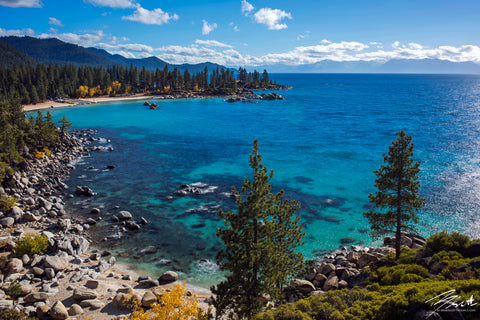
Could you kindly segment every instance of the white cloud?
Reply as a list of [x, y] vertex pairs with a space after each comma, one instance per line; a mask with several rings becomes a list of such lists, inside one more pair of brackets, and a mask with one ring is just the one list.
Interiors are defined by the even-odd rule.
[[50, 17], [49, 20], [48, 24], [55, 25], [61, 27], [63, 27], [64, 26], [62, 22], [59, 20], [53, 17]]
[[322, 39], [324, 40], [321, 40], [321, 44], [331, 44], [332, 42], [326, 39]]
[[225, 47], [230, 48], [233, 46], [214, 40], [195, 40], [195, 44], [203, 45], [208, 46], [221, 47]]
[[239, 31], [238, 25], [237, 27], [234, 23], [235, 22], [230, 22], [229, 24], [233, 29], [235, 31]]
[[299, 40], [301, 40], [309, 37], [311, 32], [310, 31], [306, 31], [302, 34], [298, 35], [296, 39]]
[[277, 30], [286, 29], [288, 25], [279, 22], [285, 18], [292, 19], [291, 14], [279, 9], [262, 8], [254, 14], [254, 18], [255, 22], [266, 25], [269, 30]]
[[15, 8], [23, 7], [32, 8], [40, 8], [44, 6], [40, 0], [0, 0], [0, 6], [10, 7]]
[[400, 42], [399, 41], [395, 41], [392, 45], [393, 48], [398, 48], [400, 46]]
[[106, 50], [117, 50], [122, 51], [135, 52], [150, 53], [154, 51], [154, 49], [150, 46], [142, 44], [113, 44], [103, 43], [99, 43], [95, 46]]
[[138, 5], [136, 11], [132, 15], [128, 16], [123, 16], [122, 19], [125, 20], [129, 20], [151, 25], [159, 25], [168, 24], [172, 20], [178, 20], [179, 16], [175, 13], [172, 15], [166, 12], [159, 8], [150, 11], [139, 6]]
[[53, 34], [43, 33], [37, 36], [41, 39], [52, 38], [56, 38], [65, 42], [76, 44], [85, 47], [91, 47], [96, 45], [104, 36], [103, 31], [99, 30], [92, 33], [79, 34], [69, 33]]
[[423, 49], [423, 46], [419, 44], [415, 43], [409, 43], [408, 46], [412, 49], [420, 50]]
[[49, 32], [52, 33], [57, 33], [58, 31], [59, 30], [52, 27], [50, 29], [49, 27]]
[[210, 24], [205, 20], [201, 20], [203, 21], [202, 32], [203, 35], [207, 35], [208, 34], [212, 31], [217, 28], [217, 24], [216, 23]]
[[26, 28], [18, 30], [8, 30], [0, 28], [0, 36], [33, 36], [35, 35], [35, 31], [29, 28]]
[[242, 0], [241, 3], [241, 12], [247, 16], [248, 16], [250, 12], [254, 10], [254, 6], [245, 0]]
[[135, 2], [136, 1], [126, 0], [84, 0], [85, 3], [89, 3], [94, 5], [97, 6], [105, 7], [118, 8], [133, 8], [137, 6]]
[[124, 51], [113, 51], [107, 50], [109, 53], [115, 55], [113, 54], [118, 54], [126, 58], [136, 58], [136, 57], [133, 53]]

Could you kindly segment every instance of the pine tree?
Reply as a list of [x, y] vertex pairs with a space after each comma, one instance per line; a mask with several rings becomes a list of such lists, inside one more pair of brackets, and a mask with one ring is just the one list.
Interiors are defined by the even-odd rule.
[[403, 130], [396, 133], [397, 138], [389, 147], [388, 154], [383, 154], [385, 165], [381, 165], [380, 169], [374, 171], [376, 178], [374, 186], [379, 190], [374, 193], [369, 193], [370, 202], [374, 203], [379, 211], [372, 210], [362, 214], [369, 220], [371, 227], [371, 233], [374, 238], [390, 233], [395, 233], [395, 242], [396, 258], [398, 259], [400, 253], [401, 239], [401, 232], [407, 230], [411, 229], [408, 224], [412, 221], [418, 224], [418, 218], [416, 214], [416, 210], [421, 208], [425, 200], [417, 195], [419, 189], [418, 174], [420, 171], [420, 161], [414, 162], [412, 158], [413, 156], [413, 145], [411, 136], [407, 136]]
[[66, 128], [70, 127], [73, 124], [67, 118], [65, 114], [64, 114], [62, 118], [58, 121], [60, 125], [61, 132], [66, 132]]
[[302, 239], [304, 235], [298, 216], [293, 215], [299, 207], [299, 203], [285, 199], [283, 191], [272, 195], [270, 181], [273, 177], [273, 170], [268, 174], [267, 169], [262, 163], [262, 157], [258, 152], [258, 142], [254, 139], [253, 146], [253, 151], [249, 158], [250, 166], [253, 170], [254, 180], [245, 179], [240, 193], [233, 186], [232, 191], [237, 198], [238, 211], [227, 212], [219, 211], [219, 216], [224, 219], [225, 228], [220, 228], [217, 232], [218, 237], [224, 242], [225, 248], [217, 253], [217, 259], [220, 269], [227, 272], [226, 280], [211, 289], [217, 296], [214, 301], [218, 316], [226, 313], [231, 318], [235, 313], [238, 318], [250, 318], [261, 309], [262, 296], [268, 295], [272, 298], [278, 298], [281, 293], [281, 289], [300, 267], [303, 262], [303, 255], [293, 250], [303, 244]]

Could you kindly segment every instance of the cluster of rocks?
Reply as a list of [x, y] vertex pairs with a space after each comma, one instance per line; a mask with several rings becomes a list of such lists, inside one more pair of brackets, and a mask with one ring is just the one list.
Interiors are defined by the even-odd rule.
[[269, 93], [267, 94], [263, 93], [259, 95], [250, 90], [245, 90], [238, 96], [230, 97], [224, 101], [232, 103], [234, 102], [253, 103], [257, 103], [259, 102], [255, 100], [284, 100], [285, 98], [284, 96], [280, 95], [275, 92]]
[[[395, 238], [389, 237], [384, 238], [384, 246], [376, 248], [361, 247], [354, 245], [349, 247], [345, 247], [333, 254], [325, 256], [322, 260], [317, 261], [314, 267], [306, 274], [305, 279], [293, 279], [290, 284], [285, 290], [288, 302], [293, 302], [298, 300], [307, 296], [322, 294], [326, 291], [347, 288], [351, 288], [355, 286], [363, 286], [370, 273], [364, 272], [367, 267], [371, 270], [375, 270], [380, 267], [385, 266], [390, 266], [395, 261], [379, 260], [384, 256], [395, 251]], [[401, 242], [403, 247], [418, 248], [425, 244], [425, 239], [418, 235], [413, 233], [402, 233]]]
[[[84, 221], [66, 217], [63, 191], [69, 187], [60, 180], [74, 168], [71, 163], [92, 149], [85, 146], [95, 140], [92, 136], [93, 130], [81, 130], [72, 135], [62, 134], [60, 145], [49, 154], [39, 159], [30, 155], [28, 149], [23, 150], [24, 163], [5, 179], [6, 188], [1, 188], [0, 192], [16, 198], [16, 205], [7, 212], [0, 212], [0, 225], [14, 232], [2, 232], [0, 239], [3, 249], [0, 265], [2, 272], [0, 279], [0, 308], [15, 308], [31, 316], [52, 319], [64, 319], [107, 307], [125, 310], [127, 297], [133, 297], [145, 307], [151, 306], [164, 291], [160, 286], [176, 281], [179, 277], [174, 271], [167, 272], [156, 280], [141, 275], [135, 282], [130, 274], [117, 274], [112, 270], [117, 260], [108, 252], [88, 252], [90, 244], [86, 231], [102, 217], [89, 218]], [[49, 243], [47, 252], [42, 255], [19, 255], [15, 253], [16, 242], [28, 233], [43, 234]], [[137, 230], [141, 227], [133, 219], [132, 214], [127, 211], [121, 211], [111, 219], [127, 230]], [[74, 193], [78, 196], [94, 197], [94, 193], [88, 186], [79, 186]], [[16, 282], [21, 290], [12, 297], [7, 295], [10, 291], [10, 286]], [[94, 207], [90, 213], [98, 215], [101, 211]], [[141, 217], [139, 224], [147, 224], [146, 220]]]

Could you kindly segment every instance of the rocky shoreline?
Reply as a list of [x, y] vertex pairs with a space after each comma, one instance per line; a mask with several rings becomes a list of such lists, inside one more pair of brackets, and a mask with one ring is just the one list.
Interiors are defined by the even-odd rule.
[[[124, 266], [116, 264], [116, 258], [107, 251], [101, 252], [90, 249], [90, 241], [87, 230], [102, 217], [91, 218], [84, 221], [66, 215], [64, 199], [73, 195], [66, 192], [69, 187], [62, 181], [74, 167], [72, 163], [93, 149], [87, 146], [93, 139], [91, 130], [83, 130], [74, 134], [60, 134], [60, 142], [56, 148], [50, 152], [30, 154], [29, 150], [25, 148], [22, 155], [25, 160], [12, 174], [7, 175], [4, 188], [0, 192], [16, 197], [16, 205], [7, 212], [0, 212], [0, 241], [1, 245], [0, 264], [2, 268], [0, 298], [0, 308], [15, 308], [30, 316], [35, 316], [41, 319], [65, 319], [78, 316], [96, 319], [123, 319], [132, 311], [127, 307], [132, 299], [140, 302], [142, 306], [147, 307], [154, 303], [169, 285], [179, 279], [175, 272], [167, 272], [156, 279], [138, 274]], [[47, 251], [41, 255], [20, 255], [15, 252], [16, 243], [27, 234], [45, 235], [49, 245]], [[7, 296], [5, 292], [15, 282], [19, 284], [20, 291], [17, 297]], [[94, 192], [85, 186], [76, 188], [76, 196], [92, 196]], [[138, 225], [129, 219], [122, 219], [125, 224]]]

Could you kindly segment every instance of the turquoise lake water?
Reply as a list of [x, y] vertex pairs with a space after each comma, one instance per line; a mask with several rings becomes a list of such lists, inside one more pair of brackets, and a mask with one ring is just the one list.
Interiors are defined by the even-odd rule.
[[[171, 100], [154, 101], [160, 106], [154, 111], [143, 105], [144, 100], [128, 101], [54, 109], [50, 110], [57, 121], [64, 113], [76, 128], [93, 128], [98, 130], [97, 136], [110, 140], [91, 144], [114, 147], [114, 152], [93, 152], [79, 163], [67, 182], [73, 194], [75, 185], [87, 185], [99, 194], [92, 199], [75, 198], [68, 201], [74, 215], [89, 216], [90, 208], [101, 207], [104, 221], [92, 229], [99, 239], [115, 233], [108, 215], [127, 209], [137, 218], [144, 217], [150, 222], [138, 232], [125, 232], [123, 240], [97, 244], [117, 254], [124, 253], [130, 256], [120, 259], [154, 275], [174, 267], [187, 282], [206, 287], [216, 282], [220, 276], [213, 261], [220, 244], [214, 233], [221, 224], [216, 215], [219, 207], [235, 209], [234, 201], [227, 196], [232, 185], [240, 187], [244, 177], [252, 175], [247, 162], [254, 138], [258, 138], [265, 165], [276, 173], [272, 183], [274, 190], [284, 189], [287, 198], [301, 201], [300, 215], [306, 232], [305, 245], [301, 250], [307, 258], [313, 258], [341, 246], [340, 238], [351, 237], [357, 244], [372, 245], [362, 213], [368, 209], [368, 193], [374, 191], [374, 171], [384, 162], [382, 156], [401, 128], [413, 137], [415, 158], [422, 161], [420, 179], [422, 196], [426, 198], [426, 207], [419, 213], [420, 221], [416, 228], [424, 236], [443, 230], [459, 231], [480, 239], [480, 77], [459, 75], [273, 74], [278, 83], [289, 85], [294, 89], [279, 92], [287, 100], [275, 101], [261, 101], [257, 104], [225, 102], [221, 99]], [[181, 184], [202, 183], [207, 194], [180, 197], [174, 194]], [[148, 246], [155, 246], [159, 251], [154, 254], [142, 254], [141, 250]], [[173, 260], [171, 265], [163, 266], [161, 259]], [[116, 165], [114, 170], [105, 170], [106, 165]]]

